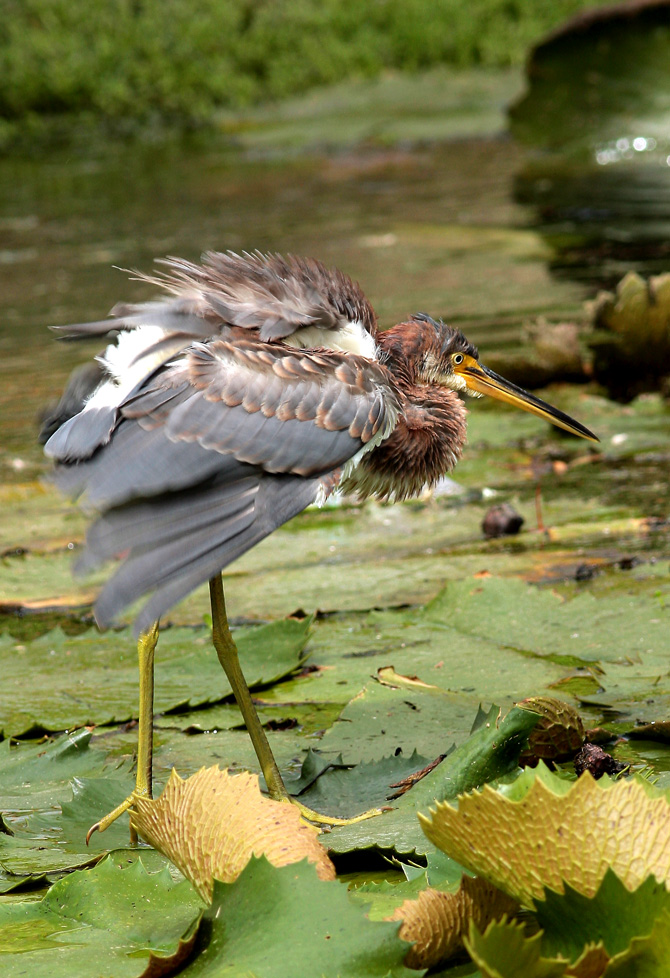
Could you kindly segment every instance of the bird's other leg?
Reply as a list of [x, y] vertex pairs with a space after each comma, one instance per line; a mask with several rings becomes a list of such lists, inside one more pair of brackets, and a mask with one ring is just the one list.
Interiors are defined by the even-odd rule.
[[[136, 796], [152, 797], [153, 726], [154, 680], [154, 661], [159, 632], [157, 621], [149, 630], [141, 635], [138, 641], [139, 681], [139, 703], [137, 769], [135, 790], [120, 805], [90, 828], [85, 839], [87, 844], [95, 831], [101, 832], [108, 828], [114, 821], [131, 808]], [[131, 822], [130, 831], [130, 840], [133, 845], [137, 842], [137, 834]]]
[[222, 579], [220, 574], [209, 581], [212, 615], [213, 643], [220, 662], [225, 672], [255, 749], [270, 796], [276, 800], [287, 800], [289, 796], [275, 760], [266, 735], [255, 707], [240, 665], [238, 651], [231, 634], [227, 618]]
[[344, 819], [327, 816], [309, 809], [289, 794], [280, 773], [239, 663], [238, 651], [231, 634], [226, 613], [222, 579], [220, 574], [209, 581], [212, 613], [213, 641], [219, 660], [227, 676], [255, 750], [271, 798], [278, 801], [287, 801], [296, 805], [304, 817], [314, 822], [331, 825], [343, 825], [368, 818], [381, 813], [381, 809], [370, 810], [354, 818]]

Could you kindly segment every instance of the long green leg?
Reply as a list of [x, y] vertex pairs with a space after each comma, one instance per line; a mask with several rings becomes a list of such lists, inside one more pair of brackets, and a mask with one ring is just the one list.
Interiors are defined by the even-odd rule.
[[352, 819], [333, 818], [313, 811], [290, 796], [282, 778], [252, 699], [250, 691], [240, 667], [238, 651], [231, 634], [228, 622], [221, 574], [209, 581], [212, 613], [213, 641], [219, 660], [227, 676], [256, 753], [271, 797], [279, 801], [287, 801], [295, 804], [307, 819], [329, 825], [349, 824], [381, 813], [381, 809], [370, 810]]
[[[131, 808], [135, 797], [139, 796], [152, 797], [153, 725], [154, 677], [154, 664], [155, 650], [158, 640], [159, 630], [157, 621], [149, 630], [141, 635], [138, 642], [139, 678], [139, 710], [136, 788], [120, 805], [90, 828], [85, 839], [87, 844], [95, 831], [101, 832], [108, 828], [114, 821]], [[130, 843], [137, 843], [137, 835], [131, 823], [130, 832]]]
[[219, 660], [226, 674], [255, 750], [271, 797], [276, 800], [287, 800], [289, 796], [273, 755], [266, 735], [259, 718], [240, 665], [238, 651], [230, 631], [226, 611], [222, 579], [220, 574], [209, 581], [212, 615], [213, 641]]

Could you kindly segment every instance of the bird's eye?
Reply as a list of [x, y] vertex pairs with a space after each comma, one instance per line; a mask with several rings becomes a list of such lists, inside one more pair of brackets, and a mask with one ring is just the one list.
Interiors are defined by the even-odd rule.
[[455, 354], [452, 358], [452, 362], [456, 365], [460, 365], [463, 361], [465, 357], [461, 354]]

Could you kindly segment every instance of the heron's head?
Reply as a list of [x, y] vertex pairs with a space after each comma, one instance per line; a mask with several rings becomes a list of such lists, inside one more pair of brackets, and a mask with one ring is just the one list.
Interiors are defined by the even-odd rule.
[[474, 396], [487, 395], [520, 409], [534, 414], [576, 435], [595, 442], [599, 440], [590, 430], [563, 412], [507, 380], [480, 363], [478, 350], [460, 331], [435, 320], [424, 314], [418, 314], [412, 318], [417, 324], [421, 324], [428, 335], [418, 370], [418, 378], [425, 383], [431, 383]]

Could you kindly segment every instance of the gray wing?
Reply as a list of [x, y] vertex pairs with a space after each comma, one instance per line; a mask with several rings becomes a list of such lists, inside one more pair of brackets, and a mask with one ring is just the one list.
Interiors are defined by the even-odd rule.
[[215, 334], [220, 325], [230, 325], [256, 331], [263, 342], [281, 340], [302, 329], [315, 326], [335, 331], [356, 322], [374, 337], [378, 333], [375, 313], [358, 284], [337, 269], [331, 270], [315, 259], [256, 252], [252, 254], [207, 252], [200, 265], [172, 257], [159, 261], [168, 271], [154, 275], [135, 274], [137, 278], [165, 289], [173, 298], [137, 304], [118, 303], [110, 314], [112, 318], [95, 322], [55, 328], [70, 337], [104, 334], [113, 329], [131, 329], [141, 325], [158, 325], [168, 336], [181, 335], [192, 339], [205, 339]]
[[44, 444], [74, 416], [81, 412], [86, 402], [105, 378], [103, 369], [99, 361], [93, 361], [73, 369], [69, 378], [66, 387], [57, 403], [48, 406], [42, 415], [39, 436], [40, 443]]
[[142, 631], [176, 602], [312, 502], [326, 478], [366, 446], [386, 437], [395, 425], [399, 407], [397, 391], [384, 367], [360, 357], [323, 351], [300, 352], [237, 338], [193, 345], [178, 361], [162, 369], [119, 407], [121, 419], [109, 443], [100, 448], [89, 461], [56, 466], [55, 479], [60, 488], [82, 498], [102, 514], [89, 533], [80, 569], [88, 570], [111, 558], [123, 558], [123, 563], [101, 593], [95, 612], [100, 624], [109, 624], [124, 607], [145, 593], [154, 592], [135, 623]]
[[146, 630], [175, 604], [313, 502], [319, 493], [319, 479], [307, 480], [292, 476], [267, 476], [252, 467], [237, 464], [224, 466], [220, 474], [184, 493], [167, 493], [147, 503], [138, 502], [111, 510], [93, 525], [87, 539], [87, 551], [79, 569], [84, 570], [108, 556], [122, 555], [123, 563], [103, 588], [95, 605], [96, 620], [103, 627], [112, 624], [123, 609], [143, 595], [152, 594], [135, 619], [135, 634]]

